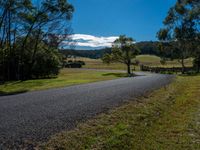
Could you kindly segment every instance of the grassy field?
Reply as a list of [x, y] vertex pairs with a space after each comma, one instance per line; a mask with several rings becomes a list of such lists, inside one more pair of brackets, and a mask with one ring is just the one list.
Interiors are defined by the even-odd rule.
[[126, 76], [125, 74], [121, 73], [113, 73], [102, 71], [89, 70], [71, 69], [63, 69], [57, 78], [49, 79], [42, 79], [23, 81], [24, 82], [18, 81], [12, 82], [8, 82], [2, 85], [0, 85], [0, 95], [11, 94], [21, 93], [24, 92], [38, 90], [42, 90], [52, 88], [68, 86], [77, 84], [81, 84], [86, 83], [98, 81], [107, 80], [113, 79]]
[[[113, 63], [109, 65], [103, 63], [101, 59], [96, 59], [84, 58], [78, 57], [75, 59], [84, 61], [86, 62], [86, 66], [85, 64], [84, 68], [88, 68], [105, 69], [113, 69], [122, 70], [126, 70], [126, 66], [124, 64], [118, 63]], [[160, 57], [152, 55], [140, 55], [136, 57], [137, 61], [138, 59], [140, 63], [149, 66], [154, 66], [171, 67], [181, 67], [181, 64], [176, 60], [171, 61], [167, 61], [165, 65], [162, 65], [160, 62]], [[192, 66], [192, 59], [190, 58], [188, 59], [186, 59], [185, 62], [186, 66]], [[137, 70], [139, 70], [139, 67], [136, 67]], [[132, 67], [133, 69], [133, 66]]]
[[200, 76], [178, 76], [174, 82], [168, 86], [154, 92], [142, 98], [138, 98], [137, 101], [131, 101], [105, 114], [100, 115], [93, 119], [85, 123], [81, 124], [75, 129], [71, 131], [58, 134], [51, 138], [48, 142], [41, 146], [41, 148], [50, 150], [55, 149], [69, 150], [74, 149], [93, 149], [98, 150], [103, 149], [108, 150], [113, 149], [148, 150], [152, 149], [159, 150], [190, 150], [194, 149], [195, 150], [200, 149], [200, 83]]

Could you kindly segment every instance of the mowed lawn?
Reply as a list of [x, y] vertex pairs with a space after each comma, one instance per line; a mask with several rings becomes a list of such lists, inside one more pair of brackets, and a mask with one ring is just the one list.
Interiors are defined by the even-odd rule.
[[[177, 61], [179, 60], [166, 61], [166, 64], [164, 65], [163, 66], [160, 62], [161, 58], [157, 56], [153, 55], [138, 55], [136, 58], [137, 61], [138, 59], [140, 63], [148, 66], [163, 67], [181, 67], [181, 64]], [[126, 66], [124, 64], [118, 63], [113, 63], [108, 65], [108, 64], [103, 63], [101, 59], [94, 59], [79, 57], [75, 58], [78, 60], [82, 60], [82, 61], [86, 62], [86, 65], [82, 67], [87, 68], [104, 69], [109, 69], [122, 70], [126, 70]], [[192, 58], [189, 58], [185, 60], [185, 65], [188, 66], [192, 66]], [[132, 66], [132, 69], [140, 70], [139, 66]]]
[[168, 86], [158, 90], [144, 97], [138, 98], [137, 101], [131, 101], [105, 114], [100, 115], [93, 119], [81, 124], [75, 129], [69, 132], [65, 131], [54, 136], [46, 143], [40, 146], [41, 149], [60, 149], [64, 150], [79, 149], [93, 149], [98, 150], [103, 149], [108, 150], [112, 149], [141, 150], [151, 150], [149, 149], [158, 150], [195, 150], [200, 149], [200, 80], [200, 76], [178, 76], [173, 83]]
[[49, 79], [42, 79], [22, 81], [18, 81], [8, 82], [4, 84], [0, 85], [0, 95], [11, 94], [21, 93], [24, 92], [38, 90], [42, 90], [52, 88], [64, 87], [67, 86], [79, 84], [94, 82], [98, 81], [115, 79], [120, 77], [124, 77], [127, 75], [124, 73], [115, 73], [107, 71], [86, 70], [80, 69], [62, 69], [58, 77]]

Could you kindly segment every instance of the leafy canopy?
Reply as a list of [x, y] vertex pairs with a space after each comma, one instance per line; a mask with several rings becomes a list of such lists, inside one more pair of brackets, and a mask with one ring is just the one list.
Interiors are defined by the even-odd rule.
[[139, 52], [139, 49], [136, 47], [135, 42], [136, 41], [129, 37], [124, 36], [126, 35], [122, 35], [117, 39], [115, 40], [112, 46], [112, 49], [111, 54], [105, 54], [102, 59], [103, 61], [104, 62], [110, 64], [108, 63], [119, 62], [127, 65], [127, 71], [129, 75], [130, 73], [130, 66], [132, 63], [132, 59], [136, 57], [136, 56]]

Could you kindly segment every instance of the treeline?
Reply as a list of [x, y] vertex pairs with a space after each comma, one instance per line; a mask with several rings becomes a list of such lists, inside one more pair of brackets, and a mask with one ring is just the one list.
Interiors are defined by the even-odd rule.
[[43, 0], [39, 1], [25, 0], [0, 0], [0, 81], [15, 80], [24, 80], [32, 78], [37, 78], [46, 77], [58, 74], [59, 69], [62, 57], [58, 51], [59, 44], [66, 39], [70, 31], [69, 25], [69, 21], [75, 8], [65, 0]]
[[139, 50], [140, 48], [140, 54], [147, 54], [160, 56], [159, 47], [158, 48], [159, 42], [147, 41], [143, 41], [145, 42], [140, 42], [136, 43], [136, 45], [138, 48]]
[[72, 56], [85, 57], [95, 59], [101, 58], [103, 55], [103, 54], [112, 52], [111, 51], [111, 48], [103, 48], [105, 49], [95, 50], [70, 50], [72, 49], [61, 50], [60, 52], [67, 57]]
[[[104, 49], [94, 50], [72, 50], [70, 49], [62, 50], [61, 53], [67, 56], [73, 55], [82, 57], [86, 57], [95, 59], [102, 58], [102, 56], [106, 53], [111, 53], [111, 49], [113, 48], [102, 48]], [[159, 42], [147, 41], [143, 41], [145, 42], [140, 42], [136, 43], [136, 45], [140, 50], [140, 54], [148, 54], [155, 55], [159, 56], [160, 54], [159, 48], [158, 45], [159, 47]]]
[[173, 60], [175, 57], [180, 63], [182, 66], [182, 73], [183, 73], [187, 72], [185, 68], [185, 59], [189, 57], [193, 57], [194, 59], [193, 65], [197, 72], [199, 72], [200, 70], [200, 1], [198, 0], [178, 0], [174, 6], [170, 8], [166, 17], [163, 22], [164, 26], [157, 34], [157, 36], [160, 41], [159, 49], [161, 54], [162, 54], [162, 58], [164, 61], [169, 54]]

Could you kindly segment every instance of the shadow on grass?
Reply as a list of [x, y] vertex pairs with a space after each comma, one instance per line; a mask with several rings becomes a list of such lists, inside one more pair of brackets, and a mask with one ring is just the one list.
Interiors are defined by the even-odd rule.
[[9, 85], [13, 85], [18, 84], [24, 81], [19, 80], [21, 81], [9, 81], [11, 82], [7, 81], [9, 82], [4, 82], [0, 83], [0, 85], [5, 85], [5, 86]]
[[37, 78], [32, 78], [25, 80], [18, 80], [4, 81], [0, 81], [0, 85], [5, 85], [3, 84], [9, 83], [11, 85], [17, 84], [23, 82], [31, 80], [37, 80], [50, 79], [55, 79], [59, 77], [57, 76], [49, 76], [45, 77]]
[[[37, 77], [29, 79], [31, 80], [39, 80], [42, 79], [40, 80], [45, 79], [55, 79], [59, 77], [55, 75], [56, 76], [52, 76], [42, 77]], [[25, 79], [25, 81], [26, 81], [26, 80]]]
[[106, 73], [102, 75], [105, 76], [109, 76], [122, 77], [127, 77], [129, 76], [125, 73]]
[[23, 91], [10, 92], [8, 92], [0, 91], [0, 96], [4, 96], [15, 95], [25, 93], [29, 91], [27, 90], [21, 90]]

